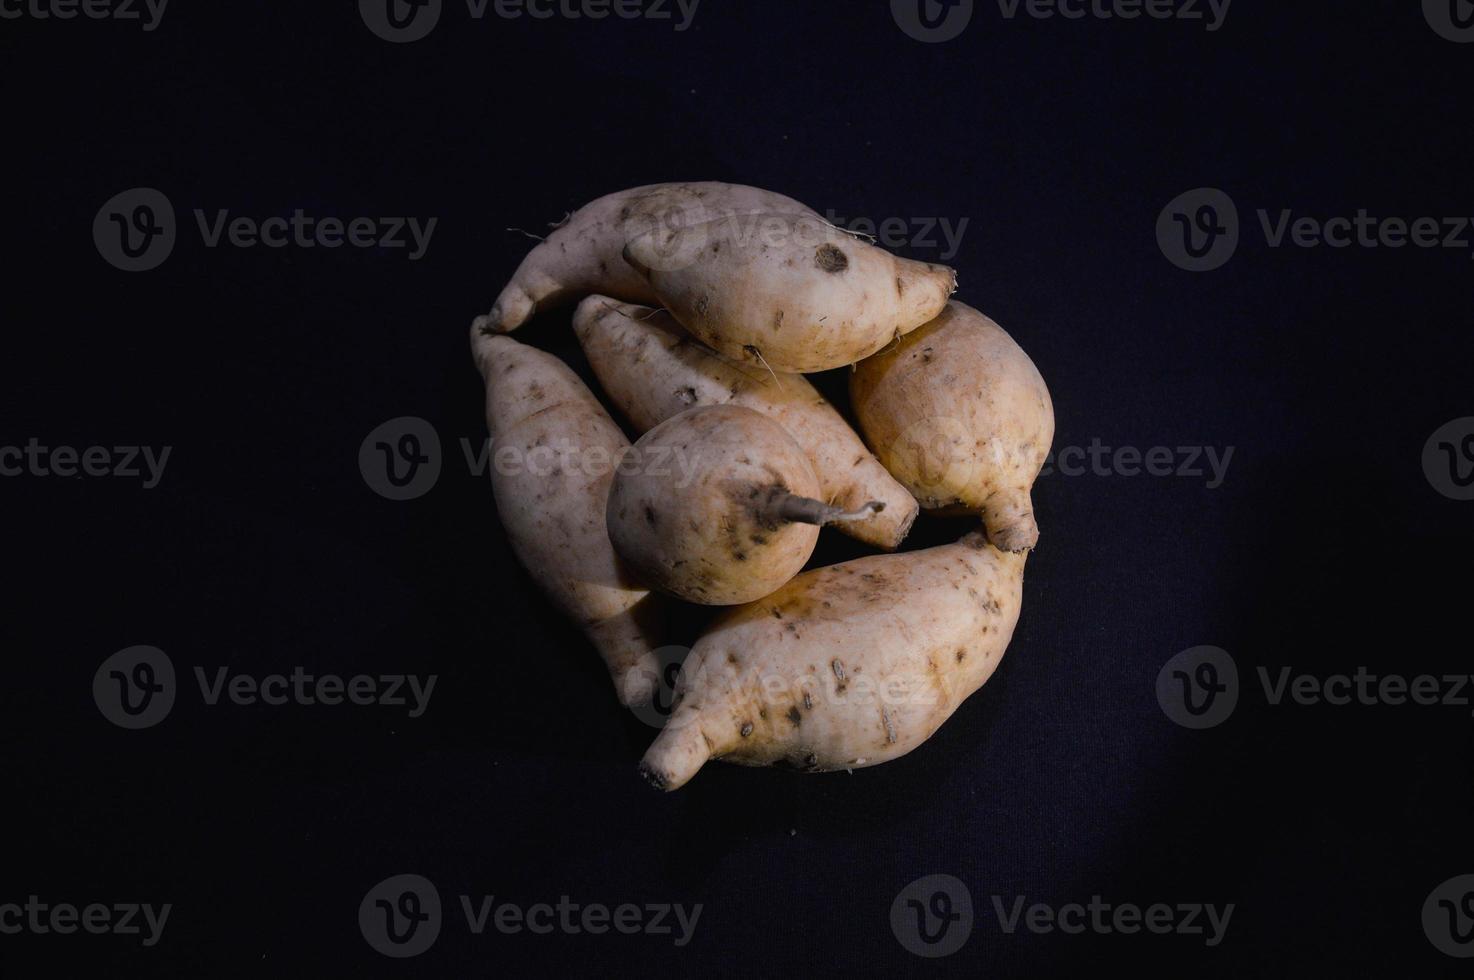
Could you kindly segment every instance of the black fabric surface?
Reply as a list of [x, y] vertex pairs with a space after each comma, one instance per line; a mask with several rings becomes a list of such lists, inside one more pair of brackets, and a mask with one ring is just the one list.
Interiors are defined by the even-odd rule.
[[[886, 3], [703, 0], [692, 21], [472, 18], [455, 2], [423, 41], [386, 44], [348, 3], [185, 4], [176, 0], [156, 26], [85, 18], [0, 20], [5, 133], [4, 319], [10, 346], [0, 445], [173, 447], [161, 480], [24, 475], [2, 479], [6, 578], [3, 782], [9, 823], [0, 902], [172, 904], [162, 936], [0, 934], [0, 975], [182, 976], [825, 975], [1063, 976], [1132, 965], [1188, 976], [1466, 976], [1425, 934], [1421, 910], [1438, 884], [1473, 871], [1474, 707], [1271, 703], [1258, 674], [1467, 674], [1474, 503], [1440, 494], [1423, 470], [1424, 443], [1445, 423], [1472, 415], [1471, 243], [1461, 248], [1271, 247], [1258, 216], [1474, 216], [1468, 98], [1474, 47], [1440, 38], [1417, 4], [1235, 3], [1215, 32], [1200, 22], [1014, 16], [980, 0], [966, 32], [943, 44], [908, 38]], [[1000, 671], [932, 740], [903, 760], [850, 774], [810, 775], [711, 764], [679, 793], [658, 795], [635, 772], [656, 729], [618, 708], [601, 663], [511, 558], [486, 480], [464, 458], [486, 434], [465, 328], [510, 277], [535, 232], [598, 195], [640, 183], [721, 179], [776, 189], [842, 219], [902, 217], [913, 232], [896, 252], [957, 267], [961, 298], [1009, 328], [1049, 382], [1057, 418], [1056, 447], [1232, 447], [1224, 477], [1047, 473], [1034, 490], [1042, 543], [1027, 565], [1023, 616]], [[308, 214], [438, 219], [422, 259], [390, 248], [206, 248], [191, 212], [263, 217]], [[459, 899], [703, 906], [692, 936], [471, 933]], [[437, 675], [428, 708], [205, 703], [193, 668], [244, 674]], [[1222, 943], [1197, 935], [1005, 932], [993, 907], [1026, 903], [1234, 904]], [[104, 201], [135, 186], [158, 188], [179, 212], [179, 242], [160, 268], [127, 274], [103, 261], [88, 230]], [[140, 643], [166, 651], [179, 674], [177, 703], [158, 726], [124, 731], [101, 715], [90, 686], [107, 656]], [[1199, 187], [1222, 188], [1239, 207], [1241, 243], [1223, 268], [1194, 274], [1167, 261], [1154, 229], [1168, 201]], [[1242, 681], [1238, 707], [1225, 723], [1199, 732], [1174, 724], [1156, 700], [1157, 675], [1174, 655], [1202, 645], [1229, 651]], [[414, 960], [380, 956], [359, 932], [358, 907], [378, 881], [422, 874], [445, 905], [439, 939]], [[417, 500], [385, 500], [359, 472], [360, 444], [381, 423], [407, 415], [428, 421], [441, 440], [441, 477]], [[892, 926], [892, 905], [911, 882], [940, 873], [963, 883], [976, 913], [962, 949], [935, 962], [910, 953]], [[542, 314], [517, 335], [591, 375], [561, 310]], [[924, 518], [906, 548], [954, 540], [967, 523]], [[954, 256], [922, 224], [968, 220]], [[829, 532], [815, 565], [867, 553]], [[705, 620], [692, 612], [672, 640], [690, 644]], [[842, 370], [817, 381], [842, 398]]]

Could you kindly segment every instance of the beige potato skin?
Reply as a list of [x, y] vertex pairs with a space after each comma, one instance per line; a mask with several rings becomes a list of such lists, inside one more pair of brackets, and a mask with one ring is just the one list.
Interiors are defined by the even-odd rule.
[[812, 214], [733, 215], [680, 230], [664, 244], [648, 233], [632, 239], [624, 250], [627, 261], [648, 278], [660, 305], [698, 339], [728, 359], [788, 373], [823, 371], [853, 364], [938, 315], [956, 287], [956, 273], [950, 268], [898, 258], [845, 232]]
[[1048, 389], [1033, 362], [999, 325], [972, 308], [953, 300], [938, 317], [857, 366], [850, 379], [851, 403], [866, 441], [893, 476], [909, 489], [925, 510], [980, 513], [991, 543], [1008, 552], [1035, 547], [1039, 535], [1030, 492], [1045, 460], [1054, 434], [1053, 408]]
[[733, 214], [774, 211], [812, 213], [804, 205], [785, 196], [757, 188], [718, 182], [681, 182], [640, 186], [601, 197], [572, 213], [525, 257], [509, 283], [504, 288], [490, 312], [476, 323], [497, 332], [510, 332], [526, 322], [538, 310], [594, 291], [638, 302], [656, 301], [649, 283], [624, 260], [623, 249], [629, 237], [651, 229], [657, 234], [657, 248], [678, 228]]
[[635, 466], [616, 473], [607, 506], [607, 526], [615, 551], [643, 581], [660, 590], [701, 605], [733, 605], [755, 600], [777, 589], [796, 575], [811, 556], [819, 534], [819, 526], [782, 520], [773, 511], [777, 498], [789, 495], [812, 498], [819, 493], [819, 483], [805, 454], [779, 424], [754, 411], [734, 405], [693, 408], [654, 427], [635, 444]]
[[672, 716], [641, 762], [641, 771], [657, 789], [678, 789], [711, 758], [751, 766], [774, 765], [814, 772], [857, 768], [894, 760], [922, 744], [972, 694], [992, 676], [1012, 636], [1020, 611], [1025, 555], [998, 551], [975, 531], [954, 544], [905, 554], [872, 556], [804, 573], [773, 595], [725, 613], [702, 635], [681, 670]]
[[606, 394], [637, 431], [644, 432], [694, 406], [728, 404], [754, 409], [779, 423], [806, 453], [819, 479], [821, 500], [851, 512], [874, 500], [885, 508], [868, 520], [838, 524], [839, 531], [887, 551], [899, 546], [920, 511], [913, 495], [890, 475], [831, 404], [800, 374], [774, 374], [762, 368], [731, 363], [689, 335], [665, 312], [596, 295], [584, 299], [572, 320], [577, 337]]
[[[605, 528], [605, 508], [615, 464], [630, 442], [579, 378], [556, 357], [508, 338], [472, 329], [472, 351], [486, 384], [486, 417], [492, 440], [491, 481], [497, 508], [514, 553], [551, 600], [584, 631], [606, 662], [622, 704], [648, 704], [659, 679], [660, 665], [653, 651], [660, 646], [661, 600], [635, 579], [616, 557]], [[541, 447], [557, 449], [565, 439], [569, 457], [533, 453]], [[517, 465], [498, 463], [498, 451], [512, 454]]]

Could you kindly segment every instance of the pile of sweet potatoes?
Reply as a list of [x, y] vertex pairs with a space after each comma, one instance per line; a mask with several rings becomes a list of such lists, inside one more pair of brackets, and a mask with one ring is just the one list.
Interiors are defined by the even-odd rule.
[[[547, 466], [492, 467], [496, 504], [518, 559], [603, 655], [624, 704], [648, 704], [658, 689], [665, 603], [673, 599], [726, 608], [701, 635], [681, 668], [670, 717], [640, 765], [645, 777], [664, 790], [681, 786], [709, 759], [819, 771], [845, 770], [892, 760], [921, 744], [994, 672], [1018, 622], [1025, 558], [1039, 538], [1029, 494], [1054, 437], [1051, 397], [1032, 361], [994, 321], [952, 299], [957, 277], [950, 268], [899, 258], [828, 222], [795, 200], [755, 188], [717, 183], [651, 185], [602, 197], [571, 215], [527, 256], [488, 314], [472, 324], [472, 347], [486, 386], [486, 411], [495, 457], [546, 452]], [[575, 332], [606, 394], [639, 438], [632, 443], [578, 377], [557, 358], [506, 337], [541, 308], [576, 299]], [[899, 547], [920, 512], [976, 515], [982, 525], [945, 547], [876, 555], [804, 572], [824, 525], [890, 553]], [[851, 366], [850, 401], [865, 441], [802, 374]]]

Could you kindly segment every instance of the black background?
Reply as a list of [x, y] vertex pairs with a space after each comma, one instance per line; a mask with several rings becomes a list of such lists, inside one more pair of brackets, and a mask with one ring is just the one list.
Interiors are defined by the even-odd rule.
[[[964, 970], [985, 975], [1064, 975], [1111, 963], [1178, 967], [1188, 976], [1455, 975], [1420, 928], [1422, 901], [1440, 881], [1474, 871], [1469, 707], [1270, 707], [1254, 671], [1468, 672], [1472, 505], [1436, 494], [1419, 462], [1430, 433], [1473, 410], [1470, 249], [1269, 249], [1254, 214], [1471, 216], [1469, 93], [1474, 51], [1431, 32], [1417, 3], [1236, 2], [1216, 33], [1199, 22], [1005, 19], [987, 2], [958, 40], [923, 45], [902, 33], [884, 2], [703, 1], [689, 31], [665, 21], [473, 20], [454, 2], [425, 41], [394, 46], [371, 35], [352, 3], [174, 4], [155, 31], [110, 21], [0, 20], [4, 107], [6, 380], [0, 444], [173, 446], [163, 482], [25, 477], [4, 479], [4, 783], [11, 826], [0, 863], [0, 901], [169, 903], [175, 908], [156, 948], [120, 936], [0, 936], [0, 972], [61, 977], [104, 962], [118, 975], [496, 975], [531, 966], [581, 975], [650, 970], [735, 976]], [[1009, 328], [1049, 381], [1059, 422], [1055, 446], [1233, 446], [1227, 479], [1045, 475], [1034, 492], [1043, 541], [1028, 565], [1023, 618], [1000, 673], [920, 751], [880, 768], [820, 777], [711, 765], [680, 793], [659, 796], [634, 771], [654, 729], [620, 712], [598, 660], [510, 558], [485, 479], [469, 474], [459, 443], [485, 436], [465, 326], [500, 290], [539, 227], [609, 190], [673, 179], [721, 179], [772, 188], [845, 218], [964, 219], [959, 295]], [[205, 706], [192, 667], [261, 673], [437, 673], [430, 709]], [[460, 893], [512, 902], [703, 903], [695, 938], [468, 934], [457, 914]], [[1226, 938], [1003, 934], [990, 900], [1109, 901], [1236, 904]], [[387, 249], [204, 248], [191, 211], [269, 218], [301, 208], [315, 215], [439, 218], [424, 259]], [[372, 884], [403, 871], [429, 877], [449, 907], [439, 942], [408, 963], [381, 958], [359, 935], [355, 910]], [[185, 680], [172, 715], [145, 732], [115, 729], [91, 701], [91, 677], [105, 656], [136, 643], [165, 649]], [[180, 214], [180, 244], [160, 269], [128, 275], [100, 259], [89, 229], [104, 200], [135, 185], [162, 189]], [[1157, 672], [1176, 652], [1205, 643], [1230, 650], [1246, 683], [1239, 709], [1222, 727], [1194, 733], [1169, 722], [1153, 695]], [[979, 917], [965, 949], [938, 965], [910, 956], [891, 934], [889, 907], [906, 883], [939, 872], [966, 882]], [[1227, 190], [1244, 219], [1235, 259], [1211, 274], [1180, 272], [1159, 251], [1153, 226], [1169, 199], [1203, 185]], [[423, 417], [441, 434], [445, 468], [433, 491], [410, 503], [384, 500], [360, 476], [356, 454], [369, 430], [398, 415]], [[517, 336], [583, 364], [562, 311], [540, 316]], [[961, 525], [932, 521], [914, 542], [947, 541]], [[827, 538], [819, 563], [862, 553]], [[915, 243], [901, 253], [937, 261], [940, 248]]]

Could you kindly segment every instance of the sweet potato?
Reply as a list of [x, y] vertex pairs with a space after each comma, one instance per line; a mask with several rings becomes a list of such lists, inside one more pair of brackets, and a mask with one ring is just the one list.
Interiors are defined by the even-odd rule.
[[806, 455], [779, 424], [756, 412], [733, 404], [692, 408], [654, 427], [635, 444], [628, 467], [620, 466], [608, 499], [607, 525], [616, 552], [648, 585], [698, 604], [733, 605], [758, 599], [789, 581], [811, 557], [822, 523], [863, 520], [883, 505], [873, 504], [856, 513], [844, 513], [815, 499], [820, 486]]
[[771, 595], [723, 614], [703, 634], [682, 667], [671, 717], [641, 762], [641, 771], [657, 789], [680, 788], [710, 757], [745, 765], [775, 765], [807, 771], [851, 769], [893, 760], [919, 746], [993, 674], [1011, 638], [1020, 612], [1024, 555], [998, 551], [975, 531], [956, 543], [912, 553], [872, 556], [804, 573]]
[[956, 287], [956, 274], [948, 267], [902, 259], [859, 239], [810, 213], [774, 213], [759, 215], [734, 215], [682, 228], [669, 236], [649, 232], [632, 238], [625, 247], [625, 259], [648, 280], [661, 304], [693, 335], [728, 359], [790, 373], [821, 371], [856, 363], [936, 316]]
[[875, 546], [892, 550], [902, 542], [919, 510], [912, 494], [892, 478], [841, 416], [804, 377], [731, 363], [686, 333], [668, 313], [595, 295], [583, 300], [574, 317], [574, 330], [606, 394], [636, 430], [642, 433], [694, 406], [728, 404], [754, 409], [780, 424], [806, 453], [820, 482], [820, 499], [844, 511], [855, 511], [874, 500], [885, 508], [868, 520], [839, 523], [838, 530]]
[[490, 313], [476, 322], [496, 332], [510, 332], [528, 320], [539, 307], [547, 307], [594, 291], [638, 302], [654, 302], [654, 294], [645, 278], [628, 265], [622, 253], [628, 239], [648, 232], [652, 254], [659, 255], [677, 230], [722, 216], [778, 210], [812, 214], [800, 203], [782, 195], [747, 186], [714, 182], [652, 184], [606, 195], [573, 212], [525, 257], [510, 282], [505, 286]]
[[605, 510], [614, 468], [630, 443], [584, 384], [557, 358], [503, 336], [489, 335], [473, 326], [472, 350], [486, 385], [486, 417], [492, 440], [492, 486], [497, 508], [515, 554], [550, 598], [582, 629], [606, 661], [621, 701], [632, 706], [650, 702], [661, 668], [653, 652], [659, 645], [662, 598], [652, 595], [617, 559], [606, 531]]
[[1033, 362], [1002, 328], [979, 312], [955, 300], [934, 320], [857, 366], [850, 379], [851, 403], [867, 442], [893, 476], [913, 493], [923, 508], [947, 513], [980, 512], [991, 543], [1005, 551], [1018, 551], [1036, 546], [1039, 534], [1030, 493], [1055, 434], [1051, 395]]

